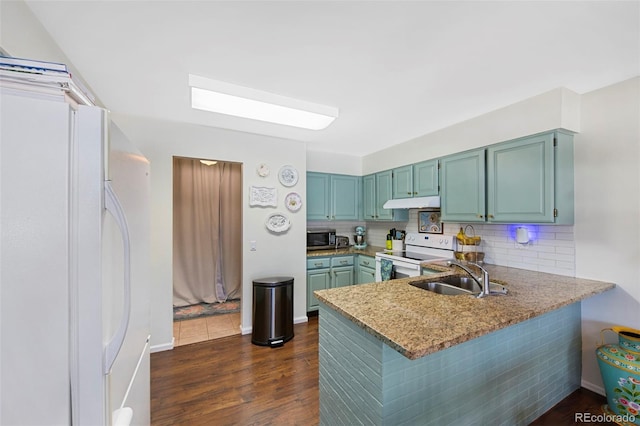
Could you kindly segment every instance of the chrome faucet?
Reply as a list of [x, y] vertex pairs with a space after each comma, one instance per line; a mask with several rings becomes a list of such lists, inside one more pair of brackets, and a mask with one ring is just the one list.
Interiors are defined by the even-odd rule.
[[481, 298], [490, 294], [490, 284], [489, 275], [488, 271], [481, 266], [477, 263], [469, 262], [469, 265], [473, 265], [480, 269], [482, 273], [482, 277], [477, 277], [468, 267], [454, 260], [450, 260], [446, 263], [450, 266], [457, 266], [467, 272], [472, 279], [480, 286], [482, 290], [477, 296], [477, 298]]

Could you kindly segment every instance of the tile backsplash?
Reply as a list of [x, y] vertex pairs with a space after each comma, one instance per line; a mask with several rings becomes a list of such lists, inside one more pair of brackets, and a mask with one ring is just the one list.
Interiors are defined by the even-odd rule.
[[[477, 250], [484, 252], [486, 263], [569, 276], [575, 276], [575, 256], [574, 227], [560, 225], [472, 224], [475, 234], [483, 238]], [[387, 233], [393, 228], [414, 232], [418, 232], [418, 209], [411, 209], [408, 222], [314, 222], [312, 227], [327, 227], [336, 228], [337, 234], [348, 236], [352, 245], [355, 226], [360, 225], [365, 226], [367, 230], [366, 239], [369, 245], [384, 247]], [[530, 241], [526, 246], [516, 243], [515, 235], [517, 226], [523, 226], [528, 230]], [[465, 228], [468, 224], [460, 223], [444, 223], [444, 234], [456, 235], [460, 227]]]

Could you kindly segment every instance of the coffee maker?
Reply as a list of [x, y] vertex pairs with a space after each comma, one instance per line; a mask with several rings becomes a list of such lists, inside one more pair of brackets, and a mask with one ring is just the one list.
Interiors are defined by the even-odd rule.
[[366, 248], [367, 244], [365, 240], [365, 228], [362, 226], [358, 226], [355, 228], [354, 243], [354, 248], [357, 249], [362, 249]]

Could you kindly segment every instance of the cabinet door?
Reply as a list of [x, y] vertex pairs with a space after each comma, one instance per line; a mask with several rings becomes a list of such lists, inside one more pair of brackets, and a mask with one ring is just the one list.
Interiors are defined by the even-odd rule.
[[307, 175], [307, 220], [326, 220], [330, 219], [330, 175], [322, 173], [308, 172]]
[[376, 173], [376, 219], [387, 220], [393, 220], [393, 210], [388, 210], [383, 208], [384, 203], [390, 199], [392, 199], [392, 170]]
[[375, 269], [363, 267], [361, 265], [358, 269], [357, 283], [360, 284], [371, 283], [375, 282]]
[[362, 284], [375, 282], [375, 258], [370, 256], [364, 255], [358, 255], [357, 260], [357, 274], [356, 280], [357, 284]]
[[553, 133], [549, 133], [525, 138], [491, 146], [487, 148], [487, 220], [493, 222], [533, 222], [537, 223], [554, 222], [554, 156]]
[[375, 174], [363, 176], [363, 212], [364, 220], [376, 220], [376, 178]]
[[481, 149], [448, 156], [441, 159], [441, 181], [442, 185], [441, 204], [442, 221], [473, 222], [484, 222], [486, 209], [485, 192], [485, 150]]
[[307, 312], [318, 310], [319, 303], [313, 292], [317, 290], [321, 290], [330, 288], [330, 269], [320, 269], [318, 270], [313, 270], [307, 271]]
[[438, 160], [431, 160], [419, 163], [413, 165], [413, 196], [437, 196], [439, 193], [439, 183]]
[[409, 165], [407, 166], [401, 167], [393, 169], [392, 174], [392, 199], [409, 198], [413, 197], [413, 167]]
[[331, 183], [331, 220], [358, 220], [359, 216], [360, 197], [359, 178], [355, 176], [337, 175], [331, 175], [330, 181]]
[[354, 281], [354, 266], [347, 266], [345, 267], [336, 267], [331, 269], [332, 279], [331, 288], [335, 288], [340, 287], [353, 285]]

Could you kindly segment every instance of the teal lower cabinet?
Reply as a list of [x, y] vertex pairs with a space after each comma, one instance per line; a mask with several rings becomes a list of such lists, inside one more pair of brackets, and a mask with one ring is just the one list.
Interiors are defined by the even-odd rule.
[[319, 302], [313, 294], [314, 291], [330, 288], [331, 279], [330, 266], [330, 257], [321, 258], [317, 258], [307, 259], [307, 311], [318, 311]]
[[421, 275], [430, 275], [440, 273], [443, 271], [439, 270], [431, 269], [427, 267], [422, 267], [421, 270]]
[[307, 312], [318, 311], [318, 302], [313, 293], [313, 291], [353, 285], [355, 280], [354, 255], [342, 255], [339, 256], [315, 257], [307, 259]]
[[319, 378], [320, 424], [329, 426], [358, 424], [377, 425], [487, 425], [495, 424], [524, 425], [529, 424], [579, 387], [581, 378], [581, 308], [579, 302], [414, 360], [410, 360], [325, 304], [319, 303]]
[[348, 256], [336, 256], [331, 258], [331, 283], [330, 288], [349, 286], [354, 284], [354, 255]]
[[359, 284], [371, 283], [375, 282], [375, 258], [370, 256], [362, 255], [357, 255], [358, 258], [356, 272], [356, 283]]

